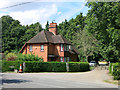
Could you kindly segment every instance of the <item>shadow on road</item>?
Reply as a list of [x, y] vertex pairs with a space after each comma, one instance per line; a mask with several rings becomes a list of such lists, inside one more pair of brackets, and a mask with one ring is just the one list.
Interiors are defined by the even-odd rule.
[[2, 81], [3, 85], [5, 83], [9, 83], [7, 84], [12, 83], [20, 83], [27, 82], [31, 82], [27, 80], [23, 80], [13, 79], [3, 79]]

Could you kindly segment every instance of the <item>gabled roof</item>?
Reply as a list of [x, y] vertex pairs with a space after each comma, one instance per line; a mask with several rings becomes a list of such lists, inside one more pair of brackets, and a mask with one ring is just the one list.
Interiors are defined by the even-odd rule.
[[72, 44], [70, 42], [66, 40], [63, 36], [59, 35], [55, 35], [51, 32], [44, 30], [42, 31], [35, 36], [26, 43], [55, 43], [53, 44], [59, 43]]

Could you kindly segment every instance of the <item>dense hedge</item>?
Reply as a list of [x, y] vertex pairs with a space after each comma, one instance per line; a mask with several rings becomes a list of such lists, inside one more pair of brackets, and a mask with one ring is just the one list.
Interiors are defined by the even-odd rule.
[[26, 62], [25, 66], [26, 65], [25, 69], [26, 67], [25, 72], [65, 72], [66, 70], [66, 63], [54, 62], [37, 62], [33, 61], [35, 62]]
[[[2, 61], [2, 72], [10, 71], [14, 71], [14, 69], [19, 69], [20, 65], [21, 64], [24, 62], [20, 61]], [[13, 66], [14, 66], [14, 67], [13, 68]]]
[[[109, 67], [109, 72], [112, 73], [110, 74], [114, 76], [114, 80], [120, 80], [120, 64], [118, 63], [111, 63]], [[112, 71], [112, 67], [113, 65], [113, 69]]]
[[72, 72], [78, 72], [89, 71], [90, 70], [89, 65], [87, 62], [69, 62], [69, 71]]
[[[66, 67], [66, 63], [64, 62], [47, 62], [33, 61], [25, 61], [25, 70], [23, 71], [28, 72], [66, 72], [67, 71]], [[89, 69], [89, 64], [85, 62], [69, 62], [68, 64], [69, 68], [69, 72], [79, 72], [88, 71]], [[4, 61], [3, 64], [3, 72], [9, 71], [13, 71], [14, 69], [18, 69], [19, 71], [20, 64], [24, 63], [22, 62], [24, 61], [19, 62], [21, 61]], [[16, 68], [11, 68], [8, 66], [13, 66]]]

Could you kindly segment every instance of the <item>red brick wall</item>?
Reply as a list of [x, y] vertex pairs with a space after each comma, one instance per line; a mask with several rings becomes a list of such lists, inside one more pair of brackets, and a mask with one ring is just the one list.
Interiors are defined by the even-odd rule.
[[[48, 55], [52, 54], [53, 55], [58, 55], [59, 57], [54, 58], [54, 61], [60, 61], [60, 57], [64, 57], [65, 56], [64, 49], [62, 52], [60, 49], [60, 44], [55, 44], [57, 45], [51, 44], [47, 45], [49, 44], [43, 44], [44, 46], [44, 51], [41, 51], [40, 49], [40, 45], [42, 44], [31, 44], [32, 45], [32, 50], [30, 53], [29, 47], [30, 44], [28, 44], [27, 44], [23, 51], [23, 54], [27, 54], [25, 53], [30, 54], [31, 54], [31, 53], [40, 56], [38, 57], [42, 57], [44, 62], [47, 62], [48, 60], [49, 59], [50, 62], [52, 60], [50, 59], [52, 58], [48, 58]], [[78, 55], [70, 54], [66, 55], [69, 56], [72, 61], [77, 61], [78, 57]]]
[[[32, 54], [30, 53], [37, 55], [39, 57], [43, 58], [43, 61], [46, 62], [48, 61], [48, 45], [47, 44], [43, 44], [44, 46], [44, 51], [41, 51], [40, 49], [40, 45], [42, 44], [27, 44], [27, 54]], [[29, 50], [29, 45], [32, 45], [32, 51]], [[25, 50], [24, 48], [23, 54], [25, 54]]]

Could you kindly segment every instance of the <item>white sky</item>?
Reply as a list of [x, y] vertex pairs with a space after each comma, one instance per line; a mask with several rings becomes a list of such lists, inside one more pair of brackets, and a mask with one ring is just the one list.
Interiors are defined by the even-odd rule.
[[[27, 24], [29, 25], [33, 23], [39, 22], [41, 23], [43, 28], [44, 28], [47, 21], [52, 22], [52, 20], [56, 20], [54, 21], [59, 24], [60, 23], [66, 19], [68, 20], [75, 17], [77, 15], [81, 12], [82, 12], [84, 16], [86, 14], [88, 9], [85, 5], [86, 2], [82, 0], [81, 1], [80, 3], [80, 0], [57, 0], [55, 3], [55, 0], [51, 0], [51, 2], [47, 0], [41, 1], [43, 0], [28, 0], [25, 2], [25, 0], [0, 0], [0, 17], [4, 15], [10, 15], [12, 18], [20, 21], [22, 25], [27, 25]], [[27, 2], [31, 2], [26, 4], [21, 5], [21, 3], [26, 3]], [[17, 6], [12, 7], [10, 6], [15, 5]]]

